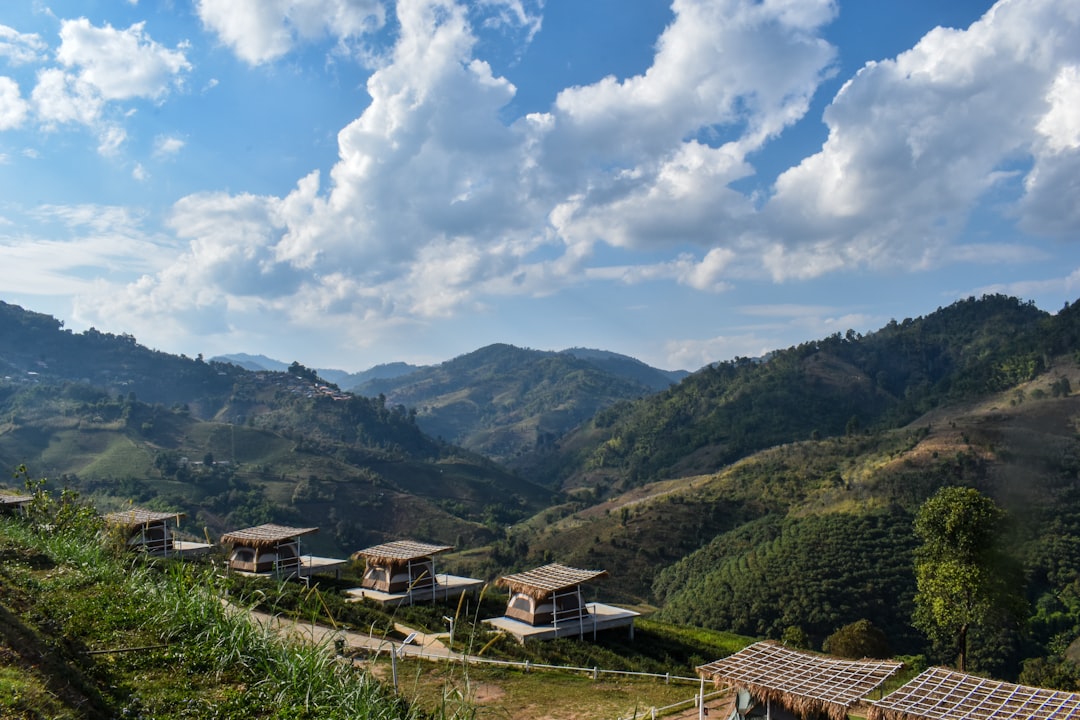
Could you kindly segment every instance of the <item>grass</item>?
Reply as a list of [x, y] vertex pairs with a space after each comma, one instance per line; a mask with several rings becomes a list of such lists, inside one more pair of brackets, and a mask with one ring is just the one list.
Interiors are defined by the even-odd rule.
[[[542, 717], [551, 720], [574, 720], [585, 718], [647, 717], [651, 707], [664, 707], [691, 699], [697, 692], [696, 685], [685, 683], [666, 683], [661, 679], [602, 676], [596, 680], [585, 674], [542, 670], [526, 671], [480, 665], [460, 666], [405, 661], [398, 664], [399, 682], [402, 694], [418, 706], [429, 711], [439, 711], [442, 707], [469, 706], [478, 720], [498, 718]], [[381, 673], [388, 673], [387, 663], [382, 663]]]
[[127, 554], [112, 551], [89, 516], [76, 515], [70, 528], [56, 527], [41, 533], [24, 521], [0, 518], [0, 714], [6, 718], [264, 718], [271, 719], [468, 717], [468, 707], [455, 709], [454, 714], [431, 715], [401, 700], [373, 676], [336, 661], [326, 647], [293, 644], [248, 621], [245, 613], [229, 612], [220, 600], [224, 587], [211, 566], [195, 567], [169, 562], [149, 566]]

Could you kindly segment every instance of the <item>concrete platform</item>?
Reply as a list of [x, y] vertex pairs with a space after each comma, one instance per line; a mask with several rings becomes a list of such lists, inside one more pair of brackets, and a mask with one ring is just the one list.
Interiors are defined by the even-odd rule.
[[467, 592], [477, 591], [485, 585], [484, 580], [444, 574], [436, 574], [436, 586], [414, 588], [411, 592], [391, 593], [362, 587], [352, 588], [345, 591], [349, 602], [356, 602], [366, 599], [388, 606], [408, 605], [420, 602], [430, 602], [455, 599]]
[[169, 553], [169, 556], [173, 556], [178, 555], [183, 558], [205, 554], [213, 547], [211, 544], [186, 541], [174, 540], [172, 549]]
[[299, 557], [300, 563], [297, 569], [281, 569], [274, 571], [254, 572], [230, 568], [228, 572], [251, 577], [297, 577], [305, 579], [318, 574], [334, 574], [339, 580], [341, 569], [351, 563], [350, 559], [328, 558], [308, 555], [304, 555]]
[[557, 626], [553, 624], [541, 625], [533, 625], [504, 616], [482, 621], [500, 630], [514, 636], [518, 641], [523, 643], [527, 640], [542, 640], [560, 637], [594, 637], [598, 631], [627, 626], [632, 640], [634, 619], [640, 615], [638, 612], [600, 603], [587, 603], [588, 616], [581, 619], [562, 621]]

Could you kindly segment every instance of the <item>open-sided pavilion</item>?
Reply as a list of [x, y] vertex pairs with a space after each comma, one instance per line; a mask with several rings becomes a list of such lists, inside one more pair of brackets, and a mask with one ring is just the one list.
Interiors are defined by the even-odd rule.
[[348, 563], [347, 559], [329, 558], [302, 554], [300, 537], [319, 531], [317, 527], [299, 528], [269, 523], [227, 533], [221, 537], [222, 544], [232, 545], [228, 563], [229, 570], [247, 574], [289, 578], [293, 577], [307, 581], [312, 575], [330, 573], [340, 578], [340, 569]]
[[867, 720], [1077, 720], [1080, 716], [1080, 694], [1070, 692], [1019, 685], [970, 675], [946, 668], [931, 667], [880, 700], [871, 703]]
[[354, 554], [353, 558], [363, 558], [366, 566], [360, 587], [347, 590], [346, 594], [355, 600], [368, 599], [386, 605], [412, 604], [418, 601], [432, 601], [456, 598], [467, 592], [479, 590], [484, 584], [482, 580], [446, 574], [435, 573], [435, 556], [453, 549], [452, 546], [439, 545], [406, 540], [398, 540], [363, 549]]
[[187, 514], [180, 512], [168, 512], [154, 511], [138, 507], [133, 507], [124, 510], [106, 514], [103, 518], [107, 526], [118, 528], [124, 534], [126, 545], [129, 549], [144, 552], [150, 555], [162, 557], [189, 557], [205, 553], [211, 548], [211, 544], [182, 540], [177, 537], [174, 529]]
[[746, 720], [753, 717], [766, 717], [770, 720], [814, 720], [820, 718], [831, 720], [845, 720], [849, 712], [900, 670], [904, 665], [898, 661], [875, 660], [847, 660], [791, 649], [774, 642], [763, 640], [725, 658], [698, 667], [697, 671], [704, 680], [712, 680], [717, 687], [727, 686], [735, 691], [721, 720]]
[[521, 573], [501, 577], [498, 584], [509, 588], [510, 594], [505, 615], [483, 621], [523, 641], [531, 639], [546, 639], [570, 636], [584, 637], [589, 632], [595, 637], [598, 631], [612, 628], [629, 627], [630, 638], [633, 638], [633, 624], [638, 612], [599, 603], [585, 603], [581, 591], [582, 584], [607, 576], [607, 571], [579, 569], [555, 563]]

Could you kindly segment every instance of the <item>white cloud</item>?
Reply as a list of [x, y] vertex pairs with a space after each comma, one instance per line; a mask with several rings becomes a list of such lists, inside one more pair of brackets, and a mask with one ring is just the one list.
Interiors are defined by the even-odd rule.
[[132, 171], [132, 176], [136, 181], [144, 182], [150, 178], [149, 173], [141, 163], [136, 163]]
[[61, 44], [57, 52], [57, 59], [64, 67], [75, 69], [79, 81], [92, 87], [106, 100], [123, 100], [137, 97], [158, 100], [168, 93], [172, 87], [181, 83], [183, 73], [192, 68], [182, 49], [170, 50], [158, 44], [146, 33], [144, 23], [137, 23], [124, 30], [117, 30], [107, 24], [102, 27], [95, 27], [85, 18], [62, 21], [60, 34]]
[[[973, 207], [998, 182], [1009, 177], [999, 169], [1025, 157], [1045, 138], [1068, 143], [1074, 126], [1071, 112], [1063, 106], [1073, 94], [1072, 76], [1061, 68], [1075, 65], [1080, 54], [1080, 6], [1054, 0], [1004, 0], [967, 30], [933, 29], [913, 48], [894, 59], [868, 64], [842, 88], [824, 115], [831, 132], [822, 150], [781, 175], [766, 210], [767, 230], [774, 238], [764, 252], [765, 265], [776, 279], [812, 277], [849, 266], [923, 268], [929, 257], [947, 257], [938, 249], [958, 238]], [[1065, 206], [1080, 206], [1076, 184], [1056, 184], [1075, 169], [1075, 157], [1051, 160], [1038, 156], [1023, 205], [1030, 226], [1077, 227], [1075, 211], [1066, 222], [1051, 218]], [[1048, 175], [1059, 196], [1034, 201], [1040, 173]]]
[[158, 156], [170, 156], [179, 153], [185, 145], [185, 140], [174, 136], [160, 136], [155, 138], [154, 147], [154, 154]]
[[5, 292], [32, 295], [66, 295], [90, 292], [93, 286], [90, 277], [109, 278], [114, 289], [142, 274], [163, 270], [168, 255], [161, 252], [161, 243], [169, 243], [167, 238], [147, 235], [142, 229], [143, 219], [126, 208], [112, 206], [74, 205], [70, 206], [42, 206], [29, 213], [30, 220], [45, 224], [59, 222], [69, 230], [65, 240], [45, 240], [25, 232], [26, 222], [20, 221], [11, 225], [11, 229], [19, 228], [18, 234], [11, 234], [0, 228], [0, 247], [6, 260], [19, 269], [19, 273], [9, 273], [5, 280]]
[[29, 113], [29, 105], [22, 96], [18, 84], [10, 77], [0, 76], [0, 131], [12, 129], [21, 126]]
[[42, 61], [47, 45], [37, 34], [25, 34], [5, 25], [0, 24], [0, 58], [6, 58], [11, 64], [16, 65], [38, 62]]
[[[446, 0], [401, 0], [397, 5], [397, 42], [366, 82], [370, 104], [338, 134], [339, 158], [328, 175], [311, 171], [284, 197], [205, 193], [184, 198], [173, 207], [172, 228], [189, 246], [169, 267], [99, 301], [114, 317], [150, 317], [155, 308], [179, 308], [178, 319], [197, 323], [202, 313], [220, 313], [210, 325], [224, 329], [259, 317], [297, 323], [326, 323], [345, 313], [372, 323], [419, 322], [495, 305], [501, 295], [548, 293], [596, 278], [625, 283], [664, 281], [718, 293], [749, 277], [797, 282], [853, 267], [925, 269], [946, 263], [1030, 261], [1010, 244], [958, 242], [973, 206], [1005, 184], [1024, 194], [1013, 210], [1026, 225], [1059, 235], [1080, 226], [1074, 90], [1080, 49], [1080, 5], [1055, 0], [1005, 0], [968, 30], [935, 30], [899, 57], [869, 64], [845, 84], [823, 116], [830, 134], [822, 149], [780, 175], [771, 198], [751, 197], [731, 185], [754, 174], [755, 153], [804, 116], [814, 92], [833, 70], [836, 52], [820, 35], [838, 9], [833, 1], [675, 0], [673, 21], [659, 38], [654, 62], [644, 74], [565, 89], [550, 109], [507, 124], [502, 118], [517, 89], [476, 55], [478, 8], [494, 7], [495, 25], [511, 21], [529, 32], [535, 19], [511, 3], [465, 7]], [[201, 1], [200, 18], [249, 63], [267, 62], [311, 38], [356, 36], [383, 19], [365, 4]], [[671, 349], [672, 357], [751, 355], [775, 346], [769, 337], [751, 333], [694, 350]], [[324, 20], [347, 7], [356, 14], [331, 30]], [[80, 80], [66, 76], [69, 98]]]
[[121, 145], [127, 140], [127, 133], [125, 129], [118, 126], [113, 125], [103, 128], [99, 135], [98, 153], [104, 156], [114, 156], [119, 152]]
[[59, 123], [75, 123], [92, 124], [97, 121], [104, 105], [101, 95], [93, 86], [75, 76], [57, 68], [51, 68], [38, 72], [37, 82], [31, 96], [37, 116], [49, 127]]
[[241, 59], [254, 66], [283, 56], [301, 42], [310, 42], [328, 35], [340, 41], [357, 37], [382, 27], [385, 21], [385, 11], [379, 0], [198, 0], [196, 8], [202, 23], [217, 34]]

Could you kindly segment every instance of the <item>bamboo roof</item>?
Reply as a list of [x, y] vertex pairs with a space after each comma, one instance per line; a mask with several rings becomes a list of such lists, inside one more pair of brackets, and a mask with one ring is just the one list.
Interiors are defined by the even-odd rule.
[[543, 597], [553, 592], [578, 585], [599, 578], [607, 576], [607, 572], [602, 570], [588, 570], [574, 568], [554, 563], [524, 572], [505, 576], [499, 579], [499, 584], [507, 587], [514, 592], [521, 592], [536, 597]]
[[871, 703], [867, 720], [1075, 720], [1080, 717], [1080, 694], [1025, 686], [973, 676], [946, 668], [932, 667], [882, 699]]
[[724, 684], [746, 689], [760, 701], [775, 701], [797, 714], [804, 717], [824, 714], [833, 720], [843, 720], [850, 709], [902, 668], [903, 664], [895, 661], [869, 660], [846, 660], [790, 649], [780, 644], [766, 641], [756, 643], [728, 657], [697, 667], [698, 673], [719, 685]]
[[390, 564], [403, 563], [416, 559], [426, 557], [453, 549], [452, 546], [440, 545], [404, 540], [385, 543], [364, 549], [354, 553], [353, 557], [363, 557], [370, 562], [382, 564]]
[[161, 512], [153, 511], [142, 508], [130, 508], [126, 510], [110, 513], [104, 516], [105, 523], [130, 529], [170, 520], [178, 521], [186, 516], [186, 513], [178, 512]]
[[228, 533], [222, 536], [221, 542], [259, 548], [271, 546], [308, 534], [318, 532], [318, 527], [304, 528], [296, 528], [269, 523]]

